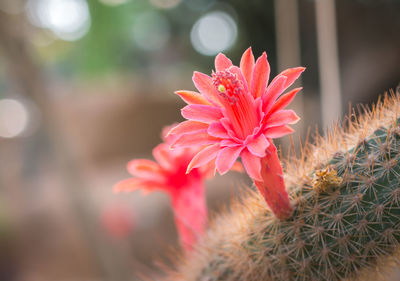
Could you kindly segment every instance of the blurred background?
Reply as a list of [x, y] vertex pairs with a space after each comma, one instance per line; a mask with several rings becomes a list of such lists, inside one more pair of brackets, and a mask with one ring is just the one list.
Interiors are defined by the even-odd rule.
[[[163, 126], [182, 120], [179, 109], [184, 105], [172, 92], [179, 89], [195, 89], [190, 79], [194, 70], [210, 73], [213, 68], [214, 55], [223, 51], [237, 65], [244, 50], [251, 46], [256, 56], [267, 50], [273, 76], [286, 68], [301, 65], [307, 67], [300, 83], [304, 88], [293, 106], [303, 120], [296, 126], [295, 146], [309, 126], [323, 128], [345, 115], [349, 104], [374, 103], [383, 92], [400, 86], [400, 2], [395, 0], [225, 0], [0, 0], [0, 281], [93, 280], [142, 280], [144, 275], [153, 280], [161, 276], [160, 265], [169, 263], [178, 244], [168, 197], [160, 192], [144, 196], [139, 192], [127, 194], [113, 194], [112, 185], [129, 176], [125, 169], [126, 162], [133, 158], [151, 158], [151, 149], [160, 142], [159, 132]], [[208, 201], [212, 215], [223, 207], [238, 191], [249, 183], [246, 177], [232, 173], [208, 182]], [[283, 138], [281, 143], [284, 153], [290, 140]]]

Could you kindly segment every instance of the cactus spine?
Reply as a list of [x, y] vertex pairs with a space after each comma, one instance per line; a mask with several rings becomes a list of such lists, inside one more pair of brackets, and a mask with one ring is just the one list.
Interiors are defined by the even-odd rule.
[[216, 217], [208, 234], [198, 246], [196, 252], [187, 259], [181, 259], [177, 270], [169, 275], [170, 280], [205, 281], [239, 280], [254, 281], [266, 280], [313, 281], [363, 280], [368, 276], [374, 276], [375, 280], [382, 280], [375, 274], [397, 261], [397, 256], [400, 251], [400, 98], [398, 93], [386, 98], [371, 110], [365, 109], [363, 115], [356, 121], [350, 122], [346, 131], [336, 127], [324, 138], [319, 137], [315, 146], [306, 145], [302, 157], [296, 160], [287, 159], [285, 179], [289, 186], [294, 210], [292, 217], [285, 221], [276, 220], [267, 209], [261, 198], [255, 193], [248, 194], [245, 199], [233, 206], [231, 211]]

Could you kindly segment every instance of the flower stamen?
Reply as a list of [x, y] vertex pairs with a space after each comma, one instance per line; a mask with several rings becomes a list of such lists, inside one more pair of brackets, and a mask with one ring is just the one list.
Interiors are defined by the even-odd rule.
[[227, 113], [230, 117], [238, 137], [244, 139], [253, 132], [254, 127], [257, 126], [257, 121], [256, 114], [249, 98], [249, 96], [246, 92], [242, 81], [238, 79], [237, 75], [228, 71], [220, 71], [212, 73], [213, 80], [213, 84], [216, 88], [221, 98]]
[[229, 102], [230, 105], [233, 105], [238, 102], [238, 97], [243, 91], [243, 87], [242, 82], [238, 80], [236, 75], [231, 73], [227, 71], [220, 71], [212, 74], [213, 78], [213, 84], [217, 89], [221, 97]]

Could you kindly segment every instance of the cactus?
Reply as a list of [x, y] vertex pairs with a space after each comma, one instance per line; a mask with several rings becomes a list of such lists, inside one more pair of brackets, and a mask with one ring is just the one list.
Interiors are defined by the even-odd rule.
[[397, 262], [400, 251], [400, 110], [400, 95], [392, 93], [370, 109], [363, 108], [363, 113], [356, 121], [352, 113], [347, 128], [335, 127], [323, 137], [317, 137], [315, 145], [306, 145], [302, 150], [302, 156], [298, 159], [289, 156], [285, 163], [285, 180], [288, 186], [294, 212], [290, 218], [283, 221], [274, 217], [259, 194], [251, 191], [238, 202], [232, 204], [231, 210], [215, 218], [209, 231], [190, 256], [183, 256], [177, 263], [176, 270], [168, 274], [168, 280], [205, 281], [240, 280], [252, 281], [269, 280], [304, 281], [322, 280], [326, 281], [347, 280], [364, 280], [371, 277], [375, 280], [387, 280], [375, 273], [385, 272]]

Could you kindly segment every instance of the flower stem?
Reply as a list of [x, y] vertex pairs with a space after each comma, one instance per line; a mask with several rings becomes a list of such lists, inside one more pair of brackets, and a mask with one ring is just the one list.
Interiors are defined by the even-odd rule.
[[290, 203], [289, 197], [284, 182], [282, 166], [281, 166], [275, 145], [271, 142], [270, 146], [267, 149], [267, 155], [261, 159], [261, 173], [263, 181], [254, 181], [256, 186], [264, 198], [267, 204], [278, 219], [284, 220], [290, 217], [292, 213], [292, 207]]
[[193, 246], [205, 231], [207, 224], [207, 209], [205, 195], [205, 187], [201, 181], [192, 181], [189, 186], [185, 186], [183, 187], [171, 196], [175, 221], [181, 245], [184, 248], [185, 252], [190, 252], [193, 248]]

